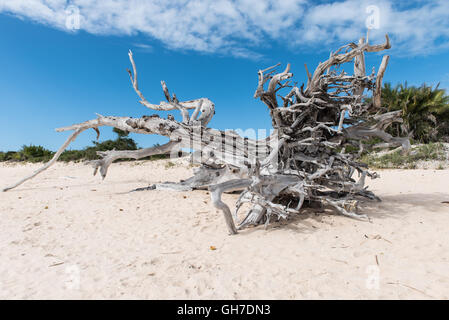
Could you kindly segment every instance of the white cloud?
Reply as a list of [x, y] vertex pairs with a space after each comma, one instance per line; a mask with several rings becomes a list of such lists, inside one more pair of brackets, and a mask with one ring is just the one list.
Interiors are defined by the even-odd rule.
[[143, 43], [134, 43], [133, 46], [141, 50], [141, 51], [148, 52], [153, 52], [153, 47], [150, 45]]
[[358, 35], [366, 33], [365, 23], [368, 16], [366, 8], [373, 4], [379, 8], [380, 28], [371, 30], [370, 39], [382, 42], [385, 33], [389, 34], [393, 41], [393, 47], [397, 53], [412, 55], [429, 53], [449, 47], [449, 2], [445, 0], [422, 1], [412, 0], [408, 1], [408, 6], [387, 0], [372, 1], [368, 0], [349, 0], [341, 2], [337, 2], [310, 7], [300, 29], [297, 32], [297, 44], [306, 41], [310, 43], [326, 41], [332, 43], [336, 41], [354, 41]]
[[380, 29], [371, 31], [371, 40], [380, 40], [387, 31], [393, 40], [394, 48], [399, 51], [406, 49], [407, 54], [431, 53], [449, 47], [449, 2], [445, 0], [410, 0], [405, 4], [390, 0], [355, 0], [337, 1], [316, 5], [308, 0], [181, 0], [104, 0], [100, 1], [88, 0], [0, 0], [0, 12], [10, 14], [67, 31], [66, 24], [67, 15], [66, 8], [70, 5], [78, 6], [80, 13], [80, 28], [86, 32], [102, 35], [131, 35], [142, 34], [161, 41], [167, 48], [226, 54], [242, 57], [259, 57], [255, 53], [259, 48], [287, 44], [294, 50], [322, 46], [323, 42], [327, 45], [337, 46], [348, 41], [354, 41], [366, 32], [365, 22], [367, 17], [366, 7], [374, 4], [380, 8]]

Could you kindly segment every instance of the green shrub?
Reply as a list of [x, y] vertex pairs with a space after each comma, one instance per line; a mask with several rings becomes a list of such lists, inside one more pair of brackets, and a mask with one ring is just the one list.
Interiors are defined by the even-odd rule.
[[367, 163], [369, 167], [377, 168], [399, 168], [403, 167], [412, 169], [416, 168], [416, 162], [421, 160], [426, 161], [434, 160], [441, 161], [446, 160], [446, 155], [443, 144], [439, 143], [430, 143], [428, 144], [419, 146], [415, 148], [408, 154], [402, 154], [401, 151], [396, 151], [392, 153], [381, 155], [383, 156], [378, 156], [374, 154], [367, 154], [361, 157], [361, 162]]
[[[133, 139], [128, 138], [129, 132], [114, 128], [113, 131], [117, 134], [117, 138], [114, 140], [108, 140], [100, 142], [92, 141], [93, 145], [84, 148], [80, 150], [65, 150], [60, 156], [58, 160], [66, 162], [72, 161], [93, 160], [100, 159], [96, 152], [100, 151], [119, 150], [137, 150], [138, 148], [137, 144]], [[30, 146], [24, 146], [18, 151], [0, 152], [0, 161], [17, 161], [40, 162], [47, 161], [51, 159], [55, 153], [40, 146], [28, 145]], [[149, 160], [165, 159], [169, 157], [169, 155], [161, 154], [143, 158]], [[133, 159], [118, 159], [128, 161]]]
[[82, 160], [86, 158], [86, 154], [85, 150], [65, 150], [60, 156], [58, 160], [58, 161], [62, 161], [66, 162], [73, 161], [77, 162]]
[[170, 161], [165, 164], [165, 169], [167, 169], [171, 168], [175, 166], [175, 163], [174, 163]]
[[72, 161], [91, 160], [95, 160], [101, 158], [97, 155], [97, 151], [109, 151], [114, 149], [117, 150], [137, 150], [137, 143], [132, 139], [127, 137], [129, 133], [120, 129], [114, 128], [113, 131], [119, 136], [114, 140], [107, 140], [102, 142], [92, 141], [93, 146], [86, 147], [81, 150], [67, 150], [62, 153], [59, 160], [67, 162]]
[[28, 146], [24, 145], [18, 153], [21, 155], [18, 157], [21, 161], [38, 162], [44, 162], [48, 161], [53, 157], [54, 153], [54, 152], [51, 151], [39, 145], [39, 146], [30, 145]]
[[3, 161], [19, 161], [21, 160], [21, 156], [19, 152], [13, 151], [9, 151], [5, 153], [4, 153], [2, 162]]

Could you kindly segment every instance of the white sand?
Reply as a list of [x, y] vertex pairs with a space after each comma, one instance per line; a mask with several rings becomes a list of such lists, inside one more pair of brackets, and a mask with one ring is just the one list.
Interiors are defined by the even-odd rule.
[[[235, 236], [228, 236], [222, 214], [213, 208], [206, 191], [185, 192], [151, 191], [126, 193], [131, 190], [154, 182], [187, 178], [192, 171], [184, 166], [165, 168], [165, 160], [154, 162], [121, 163], [112, 165], [105, 181], [93, 176], [91, 168], [81, 164], [59, 164], [14, 190], [0, 194], [1, 231], [0, 238], [0, 298], [39, 299], [73, 298], [90, 299], [96, 298], [205, 299], [258, 299], [349, 298], [388, 299], [449, 298], [449, 204], [440, 203], [449, 200], [449, 170], [398, 170], [380, 171], [381, 179], [368, 182], [371, 189], [383, 199], [382, 203], [371, 203], [362, 209], [371, 217], [372, 223], [353, 220], [342, 216], [306, 214], [265, 230], [261, 227], [248, 229]], [[8, 185], [36, 169], [39, 165], [4, 165], [0, 165], [0, 187]], [[231, 205], [238, 195], [223, 195], [226, 201]], [[377, 272], [379, 272], [379, 288], [375, 289]]]

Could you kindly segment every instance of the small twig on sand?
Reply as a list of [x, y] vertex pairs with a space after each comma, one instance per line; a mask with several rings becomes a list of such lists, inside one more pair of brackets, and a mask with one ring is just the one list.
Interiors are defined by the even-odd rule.
[[51, 267], [52, 267], [64, 264], [66, 262], [58, 262], [60, 263], [55, 263], [48, 266]]
[[429, 295], [423, 291], [413, 287], [406, 284], [405, 284], [398, 282], [389, 282], [386, 284], [390, 284], [399, 285], [405, 287], [420, 293], [424, 295], [433, 299], [435, 299], [435, 297], [434, 297], [430, 295]]
[[181, 251], [175, 251], [171, 252], [163, 252], [160, 254], [178, 254], [183, 252]]

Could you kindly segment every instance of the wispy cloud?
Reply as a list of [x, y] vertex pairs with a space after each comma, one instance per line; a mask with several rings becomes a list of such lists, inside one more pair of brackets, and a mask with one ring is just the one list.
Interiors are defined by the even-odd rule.
[[445, 0], [411, 0], [405, 3], [389, 0], [353, 0], [325, 2], [317, 5], [307, 0], [177, 0], [104, 0], [100, 1], [88, 0], [0, 0], [0, 12], [10, 14], [67, 31], [67, 17], [74, 12], [66, 9], [71, 5], [79, 9], [79, 28], [87, 32], [102, 35], [130, 35], [143, 34], [160, 41], [170, 49], [194, 50], [199, 52], [227, 54], [242, 57], [258, 57], [256, 53], [260, 48], [286, 44], [295, 50], [315, 48], [323, 43], [335, 45], [354, 40], [366, 32], [367, 7], [374, 4], [379, 8], [380, 22], [379, 29], [371, 31], [371, 39], [379, 41], [387, 31], [391, 36], [395, 49], [413, 55], [426, 54], [445, 49], [449, 46], [449, 2]]
[[148, 52], [153, 52], [153, 47], [150, 45], [142, 43], [135, 43], [132, 45], [136, 48], [140, 49], [141, 51]]
[[297, 32], [297, 44], [306, 42], [310, 44], [319, 42], [352, 41], [358, 38], [360, 34], [366, 33], [365, 23], [369, 14], [366, 10], [371, 5], [375, 4], [379, 10], [379, 28], [371, 30], [371, 39], [379, 41], [387, 33], [392, 37], [395, 51], [410, 55], [415, 55], [431, 53], [449, 47], [449, 2], [445, 0], [428, 1], [424, 0], [409, 0], [406, 5], [400, 4], [396, 1], [382, 0], [373, 1], [367, 0], [348, 0], [314, 6], [309, 8], [300, 28]]

